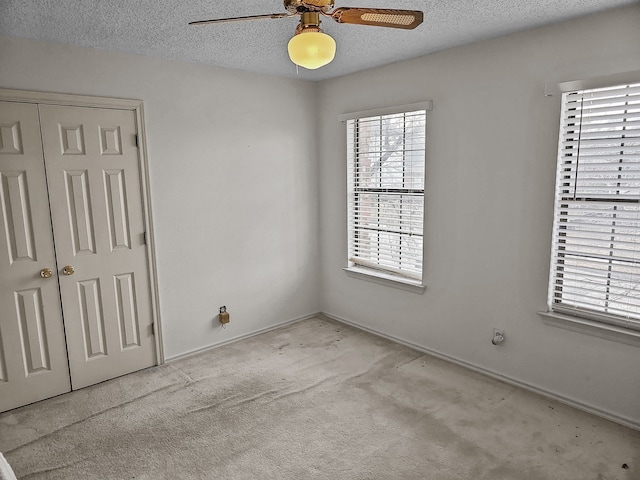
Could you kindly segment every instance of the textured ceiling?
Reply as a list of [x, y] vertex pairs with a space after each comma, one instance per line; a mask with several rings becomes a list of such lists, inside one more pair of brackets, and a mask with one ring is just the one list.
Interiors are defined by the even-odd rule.
[[285, 12], [281, 0], [220, 0], [216, 1], [152, 0], [0, 0], [0, 34], [160, 57], [309, 80], [322, 80], [472, 42], [638, 2], [634, 0], [356, 0], [336, 0], [336, 6], [391, 8], [422, 10], [425, 15], [425, 22], [414, 30], [405, 30], [355, 25], [338, 24], [329, 18], [323, 20], [322, 29], [336, 40], [338, 47], [335, 60], [327, 66], [311, 72], [302, 68], [298, 72], [287, 56], [287, 42], [293, 35], [298, 18], [269, 19], [201, 26], [187, 26], [189, 21], [197, 20]]

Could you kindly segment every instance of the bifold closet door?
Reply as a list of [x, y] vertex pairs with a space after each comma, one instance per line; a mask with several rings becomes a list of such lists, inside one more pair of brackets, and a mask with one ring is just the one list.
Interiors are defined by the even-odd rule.
[[145, 231], [135, 115], [133, 111], [49, 105], [39, 105], [46, 171], [59, 274], [59, 280], [72, 386], [76, 389], [151, 366], [156, 364], [148, 264], [145, 242]]
[[0, 367], [0, 412], [70, 391], [70, 385], [53, 240], [37, 106], [32, 104], [0, 102]]

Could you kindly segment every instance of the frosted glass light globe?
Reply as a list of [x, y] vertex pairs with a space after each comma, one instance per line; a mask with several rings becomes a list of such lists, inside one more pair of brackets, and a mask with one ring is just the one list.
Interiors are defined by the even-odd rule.
[[288, 43], [288, 50], [291, 61], [295, 64], [311, 70], [319, 68], [331, 62], [334, 58], [336, 50], [336, 43], [332, 37], [322, 32], [303, 32], [294, 36]]

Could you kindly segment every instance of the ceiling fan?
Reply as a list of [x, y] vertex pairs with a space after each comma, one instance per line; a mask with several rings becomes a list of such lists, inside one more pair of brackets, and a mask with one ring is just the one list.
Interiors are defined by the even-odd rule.
[[287, 12], [261, 15], [194, 21], [188, 25], [201, 25], [259, 19], [276, 19], [300, 16], [300, 22], [297, 27], [293, 38], [289, 41], [288, 48], [289, 56], [293, 63], [308, 69], [316, 69], [331, 62], [335, 56], [336, 44], [332, 37], [322, 32], [320, 28], [321, 16], [333, 18], [336, 22], [341, 23], [376, 26], [406, 29], [414, 29], [423, 22], [423, 11], [390, 9], [341, 7], [331, 11], [334, 5], [334, 0], [284, 0], [284, 7]]

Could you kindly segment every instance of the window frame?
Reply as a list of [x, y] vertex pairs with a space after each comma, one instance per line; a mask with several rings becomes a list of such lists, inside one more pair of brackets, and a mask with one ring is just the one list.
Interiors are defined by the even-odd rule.
[[[424, 241], [420, 254], [420, 278], [414, 278], [385, 269], [380, 269], [373, 265], [367, 265], [365, 261], [354, 263], [351, 250], [352, 241], [351, 236], [352, 230], [349, 224], [352, 219], [350, 201], [353, 190], [353, 184], [354, 172], [349, 171], [351, 163], [348, 159], [347, 165], [347, 266], [343, 269], [348, 276], [417, 293], [423, 293], [426, 288], [423, 284], [424, 272]], [[421, 111], [425, 111], [425, 140], [423, 165], [426, 178], [427, 134], [426, 118], [432, 109], [432, 101], [426, 101], [417, 103], [349, 113], [339, 116], [339, 120], [344, 123], [345, 133], [347, 133], [349, 121], [391, 115]], [[422, 199], [422, 226], [421, 235], [424, 240], [424, 224], [425, 210], [424, 199], [424, 185], [419, 195]], [[357, 148], [358, 143], [350, 144], [348, 140], [345, 150], [349, 158], [350, 154], [349, 148]], [[395, 188], [383, 189], [390, 192], [396, 190]], [[406, 144], [403, 140], [403, 149]]]
[[[558, 224], [562, 201], [561, 186], [564, 173], [562, 169], [567, 166], [562, 161], [563, 150], [562, 143], [566, 139], [563, 130], [568, 95], [572, 93], [590, 91], [603, 88], [613, 88], [637, 84], [640, 80], [640, 71], [616, 74], [584, 80], [565, 82], [555, 85], [545, 85], [545, 96], [561, 94], [560, 110], [559, 141], [557, 151], [556, 175], [554, 189], [554, 216], [548, 287], [547, 292], [547, 310], [538, 312], [548, 324], [621, 342], [636, 345], [640, 344], [640, 326], [637, 319], [629, 322], [630, 315], [618, 315], [575, 307], [569, 304], [557, 303], [554, 296], [558, 279], [557, 272], [560, 239]], [[611, 199], [602, 199], [602, 205], [615, 201]], [[640, 186], [640, 179], [634, 185]], [[637, 113], [629, 113], [629, 115], [637, 116]], [[640, 165], [640, 161], [635, 164]]]

